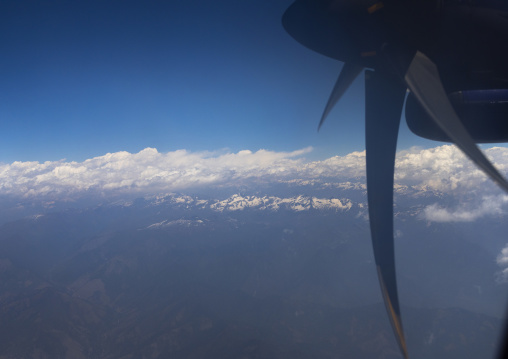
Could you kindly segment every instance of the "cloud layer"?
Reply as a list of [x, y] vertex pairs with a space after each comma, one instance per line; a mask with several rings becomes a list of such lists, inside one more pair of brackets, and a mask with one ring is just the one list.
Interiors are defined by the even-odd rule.
[[443, 208], [436, 204], [425, 207], [423, 214], [426, 220], [437, 222], [471, 222], [483, 217], [488, 216], [502, 215], [504, 213], [502, 208], [508, 201], [508, 196], [503, 195], [501, 196], [486, 196], [482, 198], [480, 203], [472, 208], [467, 208], [463, 207], [452, 209]]
[[309, 152], [310, 148], [288, 153], [260, 150], [254, 153], [247, 150], [217, 155], [209, 153], [192, 153], [182, 150], [165, 153], [159, 153], [155, 148], [147, 148], [135, 154], [124, 152], [111, 153], [80, 162], [17, 162], [0, 166], [0, 194], [11, 194], [24, 196], [43, 195], [62, 193], [76, 193], [88, 191], [138, 191], [147, 192], [161, 190], [179, 190], [187, 188], [230, 183], [232, 181], [253, 178], [272, 177], [291, 172], [302, 163], [302, 159], [292, 159]]
[[496, 274], [496, 281], [499, 283], [504, 283], [508, 282], [508, 245], [506, 245], [502, 250], [500, 254], [497, 256], [496, 261], [498, 265], [498, 266], [502, 268], [502, 270]]
[[[79, 162], [56, 161], [52, 162], [18, 162], [0, 165], [0, 195], [12, 195], [26, 197], [37, 196], [82, 194], [93, 191], [106, 194], [110, 192], [147, 193], [158, 191], [176, 191], [191, 188], [236, 185], [246, 182], [251, 184], [295, 180], [306, 181], [365, 182], [365, 152], [354, 152], [345, 156], [337, 156], [321, 161], [308, 162], [303, 156], [313, 150], [309, 148], [291, 152], [278, 152], [263, 150], [253, 152], [246, 150], [235, 153], [190, 152], [183, 150], [161, 153], [151, 147], [137, 153], [117, 152]], [[477, 170], [463, 154], [453, 146], [446, 145], [430, 149], [413, 149], [398, 153], [395, 178], [397, 186], [408, 186], [418, 190], [449, 191], [477, 191], [480, 187], [483, 191], [496, 188], [481, 171]], [[508, 168], [508, 148], [493, 148], [485, 151], [503, 174]], [[443, 212], [444, 216], [458, 217], [462, 215]]]

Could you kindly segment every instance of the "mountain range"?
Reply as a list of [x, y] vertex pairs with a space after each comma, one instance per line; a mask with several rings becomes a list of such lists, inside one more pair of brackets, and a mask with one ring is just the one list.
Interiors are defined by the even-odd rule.
[[[299, 192], [286, 184], [285, 190], [200, 193], [174, 193], [79, 204], [41, 202], [35, 206], [16, 211], [21, 218], [7, 221], [0, 226], [0, 358], [366, 358], [400, 358], [381, 300], [370, 245], [364, 188], [355, 185], [343, 186], [340, 196], [331, 196], [326, 187]], [[411, 358], [485, 358], [495, 353], [506, 297], [506, 285], [494, 279], [500, 269], [495, 260], [505, 244], [498, 240], [506, 231], [506, 221], [488, 217], [472, 223], [437, 223], [424, 219], [425, 208], [438, 200], [442, 203], [454, 203], [445, 196], [398, 188], [396, 212], [396, 249], [403, 316]], [[481, 235], [485, 226], [489, 226], [489, 239]]]

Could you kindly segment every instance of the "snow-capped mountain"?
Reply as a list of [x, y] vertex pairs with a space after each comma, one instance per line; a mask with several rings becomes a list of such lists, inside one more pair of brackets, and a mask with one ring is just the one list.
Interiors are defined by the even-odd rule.
[[247, 209], [253, 209], [265, 211], [276, 211], [282, 209], [294, 211], [307, 211], [313, 209], [339, 211], [348, 211], [352, 209], [354, 205], [352, 201], [346, 198], [320, 198], [301, 195], [293, 197], [280, 198], [280, 197], [267, 195], [263, 196], [235, 194], [224, 199], [210, 199], [206, 200], [186, 195], [170, 194], [148, 198], [153, 205], [169, 204], [181, 208], [190, 208], [209, 209], [220, 212], [226, 211], [239, 211]]

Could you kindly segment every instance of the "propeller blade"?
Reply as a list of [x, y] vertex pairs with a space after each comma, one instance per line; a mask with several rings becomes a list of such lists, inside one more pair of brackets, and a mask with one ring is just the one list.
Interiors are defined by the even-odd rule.
[[406, 86], [396, 76], [378, 71], [374, 72], [367, 69], [365, 74], [366, 153], [367, 185], [368, 203], [372, 243], [378, 275], [385, 305], [402, 354], [407, 359], [408, 355], [401, 320], [396, 279], [393, 231], [393, 198], [394, 168], [397, 140], [401, 114], [406, 92]]
[[482, 151], [478, 148], [458, 117], [448, 99], [447, 95], [440, 79], [437, 67], [430, 59], [421, 52], [417, 52], [414, 57], [405, 75], [405, 80], [409, 88], [422, 106], [427, 112], [433, 120], [446, 134], [479, 168], [508, 193], [508, 183], [505, 179], [485, 156]]
[[357, 77], [364, 68], [361, 66], [345, 62], [340, 74], [336, 82], [328, 101], [318, 126], [318, 131], [319, 131], [325, 120], [335, 105], [340, 99], [344, 94], [352, 83]]

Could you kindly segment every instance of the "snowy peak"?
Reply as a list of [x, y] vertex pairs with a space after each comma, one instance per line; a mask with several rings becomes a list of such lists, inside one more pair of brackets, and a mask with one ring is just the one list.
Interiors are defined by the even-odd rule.
[[177, 220], [164, 220], [162, 221], [148, 226], [147, 229], [156, 229], [175, 226], [189, 227], [193, 227], [203, 225], [204, 221], [200, 219], [195, 220], [179, 219]]
[[321, 198], [299, 195], [299, 196], [283, 198], [275, 196], [261, 196], [249, 195], [243, 196], [239, 194], [235, 194], [225, 199], [212, 199], [206, 200], [184, 195], [168, 194], [170, 195], [158, 196], [151, 200], [151, 204], [156, 205], [165, 203], [182, 208], [208, 209], [219, 212], [230, 211], [239, 211], [247, 209], [253, 209], [267, 211], [275, 211], [283, 209], [297, 212], [311, 210], [310, 209], [340, 211], [349, 211], [353, 206], [353, 202], [345, 198]]

